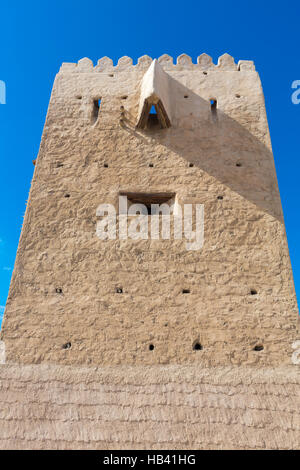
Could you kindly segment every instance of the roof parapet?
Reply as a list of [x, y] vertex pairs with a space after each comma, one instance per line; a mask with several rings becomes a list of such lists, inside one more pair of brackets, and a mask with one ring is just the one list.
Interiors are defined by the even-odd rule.
[[[236, 71], [240, 71], [244, 72], [255, 71], [255, 66], [253, 61], [247, 60], [241, 60], [236, 64], [233, 57], [226, 53], [218, 58], [218, 63], [214, 64], [211, 57], [204, 53], [197, 57], [197, 63], [194, 64], [191, 57], [186, 54], [182, 54], [178, 56], [175, 65], [172, 57], [165, 53], [156, 60], [164, 70], [181, 70]], [[92, 61], [86, 57], [79, 60], [78, 63], [63, 63], [59, 72], [67, 73], [82, 72], [86, 73], [93, 72], [101, 72], [108, 73], [112, 71], [133, 71], [148, 68], [151, 64], [152, 58], [146, 55], [139, 58], [135, 66], [131, 57], [126, 56], [119, 58], [117, 65], [114, 65], [112, 59], [105, 57], [99, 59], [95, 67]]]

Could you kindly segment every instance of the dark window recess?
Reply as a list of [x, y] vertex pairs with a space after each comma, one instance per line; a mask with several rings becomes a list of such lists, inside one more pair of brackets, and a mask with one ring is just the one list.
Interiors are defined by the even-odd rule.
[[147, 127], [149, 129], [157, 129], [161, 128], [160, 121], [159, 123], [156, 107], [153, 105], [152, 105], [148, 116]]
[[151, 215], [151, 205], [156, 204], [160, 205], [166, 202], [169, 206], [172, 204], [172, 200], [175, 196], [175, 193], [141, 193], [121, 192], [120, 195], [126, 196], [128, 201], [128, 208], [132, 204], [142, 204], [146, 207], [148, 215]]
[[71, 342], [67, 342], [69, 343], [65, 343], [63, 346], [63, 349], [70, 349], [71, 347]]
[[193, 350], [201, 350], [203, 349], [202, 345], [198, 342], [196, 342], [193, 346]]
[[253, 348], [253, 350], [258, 352], [264, 350], [264, 349], [263, 345], [259, 344], [257, 345]]
[[158, 130], [163, 128], [167, 128], [171, 126], [171, 124], [168, 116], [161, 100], [154, 104], [146, 100], [144, 104], [143, 109], [141, 115], [137, 124], [137, 128], [143, 129], [154, 130]]
[[93, 102], [92, 118], [92, 122], [93, 124], [97, 121], [99, 114], [101, 103], [101, 98], [97, 99], [94, 99]]
[[108, 168], [108, 164], [106, 163], [104, 163], [104, 168]]
[[212, 116], [215, 117], [217, 116], [217, 101], [216, 99], [212, 99], [210, 100], [211, 110]]
[[255, 289], [251, 289], [250, 294], [253, 295], [257, 295], [257, 291]]
[[189, 294], [190, 293], [190, 289], [183, 289], [182, 292], [182, 294]]

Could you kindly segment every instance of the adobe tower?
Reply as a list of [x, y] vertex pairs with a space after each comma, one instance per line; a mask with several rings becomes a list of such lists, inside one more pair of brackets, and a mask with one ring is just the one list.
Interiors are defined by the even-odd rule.
[[[291, 364], [292, 345], [298, 338], [298, 312], [261, 83], [252, 61], [240, 61], [237, 65], [231, 56], [224, 54], [215, 66], [209, 56], [202, 54], [194, 65], [188, 55], [180, 55], [175, 66], [172, 58], [165, 54], [156, 61], [147, 56], [141, 57], [135, 66], [129, 57], [122, 57], [115, 67], [109, 58], [100, 59], [95, 68], [89, 59], [63, 64], [55, 80], [27, 207], [1, 333], [5, 346], [7, 363], [115, 366], [124, 365], [194, 364], [200, 367], [242, 365], [275, 366]], [[146, 206], [171, 202], [180, 207], [199, 204], [204, 208], [204, 240], [202, 248], [187, 250], [187, 239], [121, 238], [118, 214], [116, 238], [101, 239], [96, 232], [101, 218], [97, 210], [101, 204], [111, 204], [119, 214], [119, 195], [127, 197], [129, 204], [142, 203]]]

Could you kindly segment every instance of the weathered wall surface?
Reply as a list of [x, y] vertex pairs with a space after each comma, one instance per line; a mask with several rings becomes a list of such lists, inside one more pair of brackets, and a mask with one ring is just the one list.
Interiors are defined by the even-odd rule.
[[[204, 54], [197, 65], [191, 63], [187, 56], [182, 56], [176, 66], [167, 55], [158, 60], [170, 77], [172, 127], [154, 132], [136, 130], [140, 82], [151, 61], [146, 56], [134, 67], [129, 58], [123, 58], [115, 68], [108, 59], [101, 60], [95, 69], [87, 58], [76, 64], [65, 64], [56, 77], [31, 190], [0, 338], [5, 341], [7, 362], [116, 365], [121, 364], [143, 364], [194, 363], [203, 366], [237, 364], [273, 365], [290, 364], [293, 341], [299, 339], [297, 306], [260, 80], [252, 64], [242, 61], [238, 67], [226, 54], [215, 67]], [[205, 219], [204, 245], [201, 251], [186, 251], [186, 241], [150, 240], [99, 240], [96, 235], [96, 209], [100, 203], [117, 203], [119, 191], [148, 192], [174, 192], [180, 203], [204, 203]], [[100, 115], [95, 123], [93, 119], [93, 100], [101, 98]], [[210, 98], [218, 99], [217, 118], [211, 115]], [[195, 352], [191, 346], [198, 340], [204, 349]], [[256, 344], [264, 345], [264, 351], [252, 351]], [[116, 294], [116, 287], [122, 287], [123, 294]], [[120, 122], [122, 107], [124, 106], [124, 120]], [[182, 289], [189, 289], [191, 294], [182, 294]], [[70, 341], [71, 349], [62, 349]], [[154, 344], [154, 350], [149, 352], [149, 344]]]
[[299, 374], [296, 368], [289, 367], [255, 370], [251, 368], [228, 367], [207, 369], [201, 369], [197, 366], [147, 366], [96, 368], [80, 368], [64, 366], [49, 366], [43, 365], [31, 366], [1, 365], [0, 370], [0, 449], [209, 449], [299, 449], [300, 439], [300, 415]]

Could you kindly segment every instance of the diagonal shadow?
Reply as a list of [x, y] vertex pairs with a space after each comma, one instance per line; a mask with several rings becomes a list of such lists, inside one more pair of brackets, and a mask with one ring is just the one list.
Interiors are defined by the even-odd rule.
[[283, 218], [274, 162], [272, 151], [263, 140], [268, 140], [267, 127], [267, 119], [264, 123], [260, 118], [261, 109], [252, 109], [250, 113], [245, 105], [241, 111], [238, 107], [232, 109], [232, 113], [236, 118], [230, 116], [219, 109], [215, 113], [211, 108], [211, 103], [183, 85], [170, 76], [170, 93], [173, 98], [172, 105], [172, 125], [169, 129], [149, 130], [142, 131], [130, 129], [130, 125], [124, 127], [136, 137], [142, 140], [148, 139], [149, 137], [208, 174], [282, 223]]

